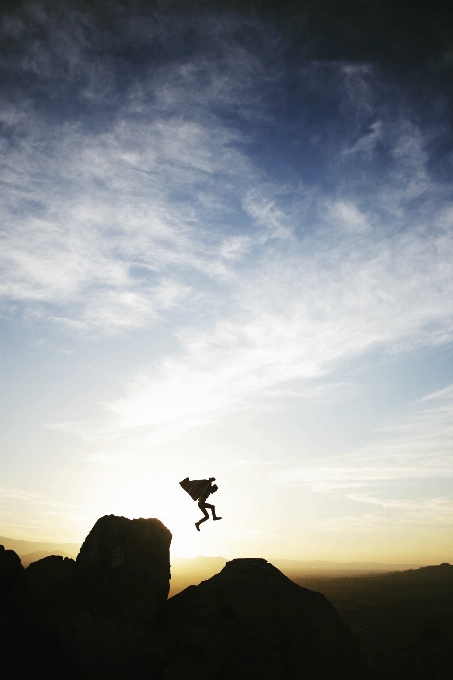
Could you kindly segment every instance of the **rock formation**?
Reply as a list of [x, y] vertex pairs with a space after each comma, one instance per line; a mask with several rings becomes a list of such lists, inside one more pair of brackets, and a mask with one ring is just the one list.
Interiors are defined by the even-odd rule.
[[4, 546], [0, 544], [0, 595], [3, 608], [8, 604], [9, 606], [9, 601], [14, 583], [21, 577], [24, 571], [20, 558], [13, 550], [5, 550]]
[[[220, 573], [196, 586], [192, 586], [170, 599], [160, 629], [172, 640], [174, 647], [173, 660], [166, 668], [162, 676], [166, 680], [179, 680], [186, 678], [225, 680], [297, 680], [333, 680], [363, 678], [363, 666], [351, 635], [330, 603], [320, 594], [298, 586], [264, 559], [236, 559], [228, 563]], [[182, 675], [182, 668], [189, 669]]]
[[70, 558], [66, 558], [52, 555], [43, 558], [30, 564], [25, 571], [24, 576], [28, 594], [30, 598], [32, 609], [50, 608], [68, 597], [73, 590], [75, 582], [75, 561]]
[[152, 628], [168, 597], [170, 574], [170, 550], [171, 532], [157, 519], [130, 519], [112, 516], [103, 516], [98, 520], [84, 542], [76, 561], [77, 575], [84, 588], [85, 598], [91, 607], [97, 607], [100, 603], [103, 608], [113, 609], [126, 620]]
[[33, 563], [24, 571], [17, 556], [11, 551], [0, 550], [0, 580], [7, 597], [1, 620], [13, 631], [12, 638], [3, 625], [3, 641], [13, 640], [14, 658], [20, 658], [25, 651], [33, 660], [23, 673], [27, 676], [43, 671], [47, 677], [80, 680], [294, 680], [334, 680], [363, 678], [360, 658], [350, 635], [337, 613], [323, 596], [296, 585], [265, 560], [243, 559], [230, 561], [219, 574], [197, 586], [192, 586], [168, 601], [170, 570], [169, 558], [170, 532], [156, 519], [129, 520], [123, 517], [107, 516], [98, 520], [82, 546], [76, 561], [58, 556], [50, 556]]
[[164, 606], [169, 592], [171, 534], [158, 519], [140, 519], [130, 520], [123, 517], [105, 516], [97, 521], [82, 546], [76, 561], [76, 576], [78, 591], [77, 603], [72, 602], [72, 613], [70, 619], [65, 619], [59, 633], [61, 639], [68, 656], [81, 672], [83, 677], [95, 680], [108, 679], [128, 680], [137, 676], [156, 677], [169, 654], [169, 642], [153, 627]]
[[[66, 677], [73, 671], [75, 676], [89, 680], [131, 680], [136, 677], [145, 678], [158, 677], [162, 667], [169, 657], [170, 643], [160, 632], [154, 629], [154, 625], [166, 602], [169, 589], [170, 568], [169, 553], [171, 534], [158, 519], [142, 519], [130, 520], [123, 517], [107, 516], [98, 520], [82, 546], [77, 561], [57, 556], [50, 556], [31, 564], [24, 572], [25, 595], [21, 599], [20, 605], [23, 628], [27, 637], [35, 638], [38, 630], [53, 651], [53, 656], [64, 658], [67, 664]], [[19, 558], [13, 553], [22, 569]]]

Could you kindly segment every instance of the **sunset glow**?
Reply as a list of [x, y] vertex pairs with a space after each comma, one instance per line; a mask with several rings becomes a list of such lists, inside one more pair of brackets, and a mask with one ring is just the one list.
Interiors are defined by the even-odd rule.
[[[81, 543], [99, 516], [157, 517], [171, 530], [173, 556], [219, 555], [316, 560], [435, 563], [453, 560], [452, 424], [453, 410], [453, 210], [449, 62], [441, 44], [433, 53], [405, 52], [376, 32], [372, 49], [366, 41], [353, 48], [349, 34], [330, 47], [324, 25], [314, 23], [309, 37], [300, 18], [204, 2], [196, 9], [139, 9], [111, 2], [108, 14], [73, 3], [36, 3], [2, 12], [6, 76], [1, 101], [2, 145], [2, 515], [1, 534], [13, 538]], [[201, 512], [178, 484], [186, 475], [195, 480], [215, 476], [219, 489], [213, 500], [223, 520], [193, 527]]]

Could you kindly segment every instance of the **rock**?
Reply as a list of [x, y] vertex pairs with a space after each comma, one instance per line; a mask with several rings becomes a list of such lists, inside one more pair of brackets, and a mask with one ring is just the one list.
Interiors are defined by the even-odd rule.
[[120, 613], [126, 620], [147, 626], [153, 626], [168, 597], [170, 573], [170, 552], [171, 532], [157, 519], [130, 519], [109, 515], [99, 519], [85, 540], [76, 561], [77, 576], [84, 588], [84, 596], [91, 608]]
[[0, 545], [0, 590], [2, 594], [5, 593], [11, 588], [13, 583], [23, 574], [24, 570], [19, 556], [12, 550], [6, 550], [3, 545]]
[[9, 585], [9, 592], [20, 592], [3, 619], [3, 638], [8, 648], [7, 661], [21, 660], [21, 668], [26, 676], [43, 671], [49, 679], [64, 677], [70, 680], [259, 680], [361, 680], [364, 676], [361, 660], [349, 632], [332, 606], [323, 596], [298, 586], [265, 560], [241, 559], [228, 562], [220, 573], [197, 586], [191, 586], [167, 602], [170, 572], [169, 555], [171, 533], [156, 519], [129, 520], [123, 517], [107, 516], [98, 520], [83, 545], [76, 561], [58, 556], [49, 556], [32, 564], [24, 571], [16, 554], [0, 549], [0, 582]]
[[12, 630], [17, 628], [15, 612], [15, 602], [17, 591], [20, 592], [23, 586], [23, 579], [24, 569], [21, 563], [20, 557], [12, 550], [6, 550], [3, 545], [0, 545], [0, 634], [3, 648], [7, 647], [9, 638]]
[[[227, 563], [220, 573], [196, 586], [191, 586], [168, 601], [165, 615], [159, 629], [172, 640], [175, 649], [174, 657], [164, 670], [162, 678], [172, 680], [196, 677], [195, 668], [202, 667], [199, 677], [214, 680], [342, 680], [363, 679], [364, 673], [361, 658], [350, 633], [331, 604], [321, 594], [299, 587], [264, 559], [237, 559]], [[181, 668], [187, 668], [187, 673], [183, 676]]]
[[158, 519], [129, 519], [111, 515], [99, 518], [83, 544], [75, 564], [75, 589], [51, 609], [52, 625], [71, 664], [83, 678], [90, 680], [127, 680], [158, 677], [162, 667], [169, 657], [170, 645], [166, 638], [153, 627], [166, 601], [169, 590], [170, 567], [169, 556], [171, 533]]
[[18, 619], [17, 609], [23, 602], [25, 598], [24, 593], [24, 569], [21, 563], [20, 557], [12, 550], [6, 550], [3, 545], [0, 545], [0, 633], [2, 641], [2, 646], [10, 644], [5, 641], [10, 638], [13, 631], [17, 631], [20, 626]]
[[[46, 678], [59, 678], [63, 675], [68, 680], [72, 680], [73, 676], [62, 653], [61, 647], [44, 628], [33, 620], [37, 617], [34, 610], [34, 603], [29, 590], [24, 569], [18, 556], [13, 550], [5, 550], [1, 545], [0, 550], [0, 577], [2, 596], [2, 604], [0, 618], [0, 644], [2, 652], [2, 668], [16, 669], [15, 674], [19, 674], [25, 677], [32, 677], [37, 673], [37, 669], [45, 669]], [[48, 580], [48, 587], [53, 591], [53, 585]]]
[[[23, 587], [12, 615], [5, 619], [5, 639], [14, 643], [14, 655], [20, 658], [23, 649], [28, 649], [48, 678], [60, 677], [91, 680], [129, 680], [159, 678], [164, 665], [170, 659], [170, 642], [153, 627], [165, 604], [169, 590], [170, 567], [169, 554], [171, 534], [158, 519], [129, 519], [107, 515], [98, 520], [84, 542], [76, 561], [58, 556], [48, 556], [29, 565], [25, 573], [18, 557], [11, 551], [0, 552], [0, 574], [5, 573], [5, 582], [18, 577]], [[21, 662], [31, 676], [34, 672], [26, 660]], [[8, 631], [15, 625], [12, 636]]]
[[101, 615], [98, 611], [94, 614], [86, 607], [73, 607], [69, 614], [60, 617], [58, 633], [66, 656], [72, 668], [76, 669], [80, 677], [89, 680], [126, 680], [159, 678], [163, 666], [170, 658], [170, 643], [162, 634], [150, 628], [142, 627], [109, 615]]
[[33, 604], [39, 607], [49, 607], [66, 597], [75, 588], [75, 561], [70, 558], [64, 558], [61, 556], [51, 555], [43, 558], [30, 564], [25, 571], [25, 581]]

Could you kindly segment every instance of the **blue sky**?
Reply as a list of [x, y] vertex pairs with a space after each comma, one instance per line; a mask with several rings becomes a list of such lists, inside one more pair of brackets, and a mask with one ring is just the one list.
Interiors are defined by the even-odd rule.
[[[3, 12], [2, 179], [2, 534], [18, 538], [81, 541], [99, 515], [158, 516], [173, 530], [175, 554], [422, 562], [451, 560], [452, 497], [451, 486], [453, 227], [451, 144], [451, 49], [441, 42], [423, 50], [406, 33], [374, 33], [368, 46], [366, 15], [362, 24], [345, 23], [333, 45], [322, 21], [303, 31], [304, 10], [263, 9], [260, 4], [240, 13], [232, 4], [194, 4], [191, 12], [174, 3], [157, 3], [148, 12], [139, 4], [28, 3]], [[216, 502], [224, 521], [193, 535], [198, 510], [177, 484], [185, 477], [218, 477]]]

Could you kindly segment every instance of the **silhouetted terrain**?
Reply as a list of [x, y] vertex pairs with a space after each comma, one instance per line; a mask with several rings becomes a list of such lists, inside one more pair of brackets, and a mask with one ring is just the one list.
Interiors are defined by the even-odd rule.
[[[347, 564], [304, 562], [288, 560], [274, 561], [274, 565], [299, 585], [322, 593], [332, 603], [351, 630], [366, 660], [370, 680], [446, 680], [453, 676], [453, 566], [447, 564], [387, 573], [374, 573], [396, 565], [355, 563]], [[191, 583], [195, 584], [212, 576], [215, 568], [221, 564], [223, 558], [197, 558], [180, 562], [176, 571], [176, 575], [171, 584], [171, 594], [178, 592]]]
[[218, 574], [197, 586], [193, 585], [169, 600], [171, 532], [157, 519], [129, 519], [112, 515], [99, 518], [84, 542], [76, 560], [50, 555], [32, 563], [25, 570], [17, 553], [0, 546], [0, 563], [2, 668], [14, 668], [13, 674], [28, 678], [44, 674], [47, 679], [98, 680], [298, 680], [362, 680], [364, 673], [363, 659], [351, 633], [329, 601], [323, 595], [297, 585], [264, 559], [238, 559], [228, 562]]
[[449, 680], [453, 673], [453, 566], [446, 564], [390, 573], [343, 577], [327, 573], [332, 567], [359, 570], [368, 565], [322, 563], [323, 575], [310, 573], [319, 563], [285, 561], [286, 575], [264, 559], [238, 559], [227, 562], [223, 557], [172, 561], [173, 588], [176, 592], [184, 579], [194, 584], [167, 600], [170, 582], [170, 532], [156, 519], [130, 520], [109, 515], [98, 520], [82, 546], [76, 560], [49, 555], [33, 562], [25, 569], [16, 552], [0, 547], [1, 633], [3, 665], [13, 664], [25, 678], [45, 672], [47, 679], [90, 680], [291, 680]]
[[303, 586], [323, 593], [332, 603], [353, 633], [366, 660], [371, 680], [446, 680], [453, 677], [453, 565], [443, 564], [402, 572], [345, 578], [293, 576], [294, 581]]

